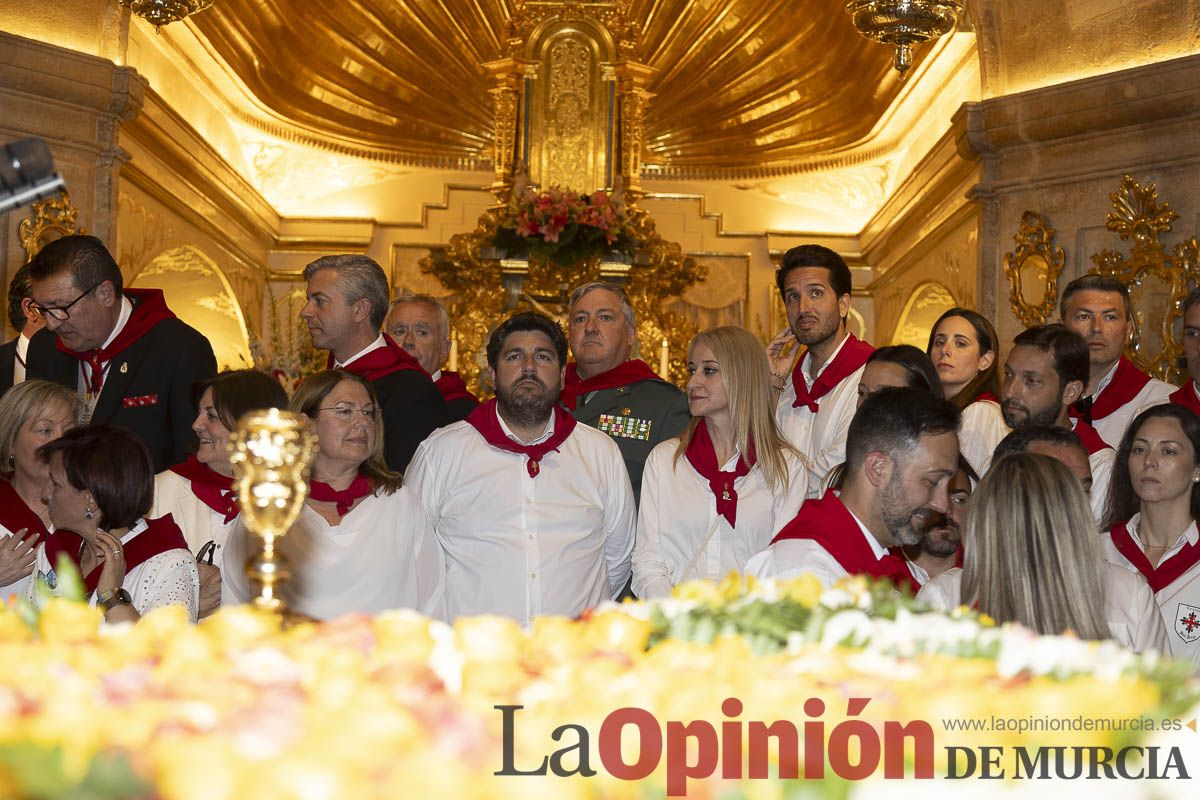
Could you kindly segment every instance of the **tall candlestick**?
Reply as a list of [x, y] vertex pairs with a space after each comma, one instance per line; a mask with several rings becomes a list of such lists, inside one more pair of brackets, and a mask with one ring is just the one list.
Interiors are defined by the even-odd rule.
[[449, 370], [453, 372], [458, 370], [458, 347], [456, 335], [451, 335], [451, 345], [449, 357]]
[[668, 374], [669, 370], [669, 357], [668, 340], [665, 336], [661, 342], [660, 357], [659, 372], [660, 376], [669, 380]]

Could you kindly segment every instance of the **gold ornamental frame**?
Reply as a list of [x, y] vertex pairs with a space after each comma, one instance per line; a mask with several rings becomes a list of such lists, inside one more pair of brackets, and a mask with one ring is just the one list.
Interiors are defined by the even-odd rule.
[[[1144, 304], [1135, 303], [1134, 333], [1128, 351], [1130, 357], [1140, 368], [1165, 381], [1177, 383], [1183, 377], [1179, 365], [1183, 348], [1174, 328], [1182, 317], [1182, 302], [1190, 291], [1200, 283], [1200, 243], [1194, 235], [1176, 244], [1169, 254], [1159, 235], [1171, 231], [1172, 223], [1179, 216], [1167, 203], [1159, 201], [1156, 184], [1142, 185], [1130, 175], [1125, 175], [1119, 188], [1109, 196], [1114, 209], [1106, 217], [1106, 228], [1118, 234], [1122, 241], [1134, 240], [1130, 256], [1107, 249], [1091, 256], [1097, 274], [1114, 277], [1133, 291], [1152, 292], [1155, 284], [1159, 285], [1158, 296], [1165, 295], [1161, 317], [1154, 311], [1149, 312], [1150, 320], [1141, 319], [1146, 313]], [[1151, 330], [1158, 334], [1159, 346], [1153, 347], [1147, 335]]]
[[31, 208], [31, 216], [20, 222], [18, 233], [27, 257], [26, 262], [31, 261], [40, 249], [50, 242], [68, 235], [84, 233], [77, 223], [78, 211], [72, 204], [68, 194], [64, 189], [59, 195], [35, 202]]
[[[1055, 229], [1049, 226], [1043, 216], [1033, 211], [1026, 211], [1022, 216], [1018, 231], [1013, 237], [1017, 245], [1015, 252], [1006, 252], [1003, 259], [1003, 267], [1010, 283], [1010, 305], [1013, 313], [1026, 328], [1044, 324], [1053, 316], [1058, 298], [1058, 280], [1065, 264], [1065, 251], [1055, 243]], [[1041, 303], [1031, 302], [1026, 291], [1028, 287], [1027, 272], [1032, 269], [1037, 272], [1043, 293]]]

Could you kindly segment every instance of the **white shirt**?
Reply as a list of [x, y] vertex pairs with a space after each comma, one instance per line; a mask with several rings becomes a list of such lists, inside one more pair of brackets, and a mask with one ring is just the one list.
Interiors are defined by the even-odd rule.
[[386, 345], [382, 333], [372, 343], [343, 362], [335, 360], [333, 368], [337, 369], [353, 363], [358, 359], [367, 354]]
[[[1196, 563], [1179, 577], [1154, 595], [1170, 645], [1171, 653], [1176, 660], [1189, 660], [1200, 665], [1200, 563]], [[1194, 521], [1167, 551], [1158, 563], [1158, 569], [1177, 556], [1185, 545], [1194, 544], [1200, 537]], [[1123, 568], [1136, 572], [1136, 567], [1117, 550], [1112, 541], [1110, 532], [1104, 532], [1101, 537], [1106, 559]], [[1144, 546], [1138, 531], [1141, 516], [1139, 512], [1126, 525], [1134, 542], [1144, 553]]]
[[[785, 539], [769, 546], [751, 558], [746, 566], [745, 573], [761, 578], [793, 578], [805, 573], [812, 573], [827, 589], [850, 574], [820, 543], [810, 539]], [[887, 549], [882, 546], [857, 515], [850, 513], [859, 528], [859, 533], [866, 539], [877, 561], [888, 554]], [[910, 565], [910, 572], [917, 574]]]
[[[100, 394], [92, 395], [88, 392], [89, 385], [88, 380], [91, 374], [91, 366], [88, 362], [80, 360], [80, 375], [77, 387], [82, 401], [80, 407], [80, 423], [84, 425], [89, 424]], [[100, 350], [111, 344], [117, 337], [129, 321], [133, 311], [133, 306], [128, 297], [123, 295], [121, 301], [121, 307], [116, 324], [110, 334], [101, 346]], [[102, 365], [103, 375], [101, 386], [106, 378], [114, 359], [110, 359]]]
[[972, 466], [978, 476], [983, 476], [989, 468], [995, 448], [1010, 431], [1009, 427], [1005, 424], [999, 404], [989, 400], [976, 400], [963, 409], [959, 434], [960, 452]]
[[[845, 460], [846, 437], [849, 425], [857, 409], [858, 387], [864, 369], [860, 367], [840, 382], [818, 401], [818, 411], [814, 414], [805, 406], [793, 407], [796, 397], [795, 388], [789, 375], [776, 407], [776, 420], [785, 439], [808, 459], [810, 472], [808, 483], [809, 498], [818, 498], [822, 480], [831, 469]], [[800, 365], [803, 378], [810, 389], [822, 370], [810, 374], [812, 353], [806, 353]], [[836, 359], [849, 338], [847, 334], [821, 369], [827, 368]]]
[[176, 524], [180, 527], [191, 551], [195, 554], [210, 540], [215, 544], [213, 563], [219, 567], [221, 563], [222, 549], [235, 526], [240, 526], [240, 518], [236, 517], [228, 523], [224, 522], [224, 515], [210, 508], [193, 493], [190, 480], [168, 470], [155, 475], [154, 501], [149, 517], [156, 518], [171, 514]]
[[25, 364], [30, 340], [23, 332], [18, 337], [16, 347], [16, 357], [14, 360], [14, 386], [21, 383], [25, 380], [26, 370]]
[[[434, 618], [444, 617], [442, 559], [415, 494], [405, 485], [389, 496], [381, 492], [363, 498], [334, 526], [306, 503], [288, 535], [276, 540], [276, 548], [287, 560], [293, 578], [279, 590], [280, 597], [294, 610], [317, 619], [332, 619], [349, 613], [375, 613], [398, 608], [412, 608]], [[245, 564], [259, 543], [243, 526], [237, 526], [227, 540], [222, 565], [222, 606], [245, 603], [256, 596], [245, 573]]]
[[[788, 487], [769, 488], [760, 465], [754, 465], [747, 474], [734, 479], [733, 488], [737, 495], [736, 528], [716, 511], [716, 500], [706, 479], [699, 474], [684, 455], [675, 461], [678, 438], [659, 443], [650, 453], [645, 464], [635, 546], [632, 559], [634, 593], [642, 599], [668, 596], [674, 585], [696, 578], [719, 580], [731, 571], [742, 572], [749, 558], [767, 546], [780, 528], [795, 517], [807, 494], [808, 471], [803, 461], [792, 452], [784, 452], [789, 478]], [[721, 469], [733, 472], [740, 455], [736, 453]]]
[[1103, 524], [1110, 492], [1112, 473], [1116, 455], [1116, 451], [1110, 447], [1089, 455], [1089, 461], [1091, 468], [1093, 480], [1089, 501], [1092, 512], [1098, 527]]
[[[189, 551], [178, 548], [160, 553], [127, 571], [121, 586], [131, 595], [134, 607], [141, 616], [160, 606], [180, 605], [185, 607], [190, 621], [196, 622], [199, 605], [199, 575], [195, 559]], [[43, 547], [39, 547], [34, 575], [50, 582], [55, 581], [54, 570], [48, 560]], [[140, 519], [120, 538], [123, 546], [148, 529], [145, 519]], [[26, 595], [29, 601], [36, 604], [35, 582], [30, 581]], [[93, 592], [88, 603], [94, 607], [97, 602], [97, 593]]]
[[[628, 578], [637, 517], [629, 477], [616, 444], [608, 435], [580, 423], [558, 449], [544, 455], [536, 479], [528, 474], [525, 455], [491, 447], [474, 427], [464, 420], [434, 431], [418, 448], [405, 477], [419, 495], [446, 557], [446, 602], [448, 618], [487, 613], [507, 616], [527, 625], [538, 615], [574, 616], [620, 594]], [[552, 415], [541, 440], [551, 436], [554, 419]], [[505, 433], [515, 438], [500, 419]]]
[[[1151, 650], [1165, 654], [1170, 653], [1167, 635], [1156, 608], [1153, 594], [1145, 580], [1138, 574], [1106, 562], [1104, 578], [1107, 593], [1106, 618], [1113, 639], [1122, 645], [1137, 652]], [[945, 611], [952, 610], [962, 605], [961, 587], [963, 568], [953, 568], [935, 577], [918, 592], [917, 599], [926, 603], [933, 608]]]
[[[1101, 419], [1094, 419], [1091, 423], [1105, 442], [1117, 449], [1129, 424], [1140, 412], [1150, 407], [1169, 402], [1169, 396], [1176, 391], [1177, 387], [1152, 377], [1134, 398], [1107, 416]], [[1110, 368], [1099, 384], [1094, 398], [1098, 400], [1104, 390], [1111, 382], [1120, 363], [1119, 361]]]

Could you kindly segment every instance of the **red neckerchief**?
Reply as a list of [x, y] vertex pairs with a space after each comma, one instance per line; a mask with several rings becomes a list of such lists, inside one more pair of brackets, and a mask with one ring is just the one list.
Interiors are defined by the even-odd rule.
[[1125, 356], [1121, 356], [1111, 382], [1097, 396], [1092, 397], [1092, 403], [1086, 412], [1077, 408], [1078, 402], [1069, 409], [1069, 415], [1073, 418], [1082, 418], [1089, 422], [1103, 419], [1128, 403], [1135, 398], [1152, 378], [1140, 370]]
[[88, 384], [88, 392], [93, 395], [99, 395], [103, 387], [104, 365], [135, 342], [162, 321], [176, 317], [165, 304], [162, 289], [125, 289], [123, 293], [133, 301], [133, 311], [125, 326], [111, 343], [103, 348], [80, 352], [72, 350], [63, 345], [61, 339], [56, 339], [56, 348], [60, 351], [90, 365], [91, 369]]
[[621, 387], [645, 380], [652, 379], [663, 380], [641, 359], [633, 359], [585, 380], [579, 377], [576, 362], [570, 362], [567, 366], [564, 386], [559, 401], [569, 410], [575, 410], [579, 397], [594, 391]]
[[794, 409], [805, 405], [813, 414], [819, 410], [819, 400], [846, 378], [863, 366], [874, 351], [873, 346], [856, 338], [853, 334], [848, 334], [847, 339], [831, 363], [825, 365], [813, 383], [812, 390], [808, 389], [801, 367], [808, 353], [807, 349], [798, 359], [792, 373], [792, 383], [797, 396], [793, 404]]
[[1180, 552], [1164, 562], [1160, 562], [1158, 568], [1152, 567], [1144, 552], [1133, 539], [1127, 527], [1128, 523], [1122, 523], [1113, 527], [1110, 534], [1113, 545], [1146, 579], [1152, 590], [1156, 593], [1168, 586], [1200, 561], [1200, 540], [1193, 544], [1185, 544]]
[[905, 560], [889, 553], [881, 558], [876, 558], [874, 551], [866, 541], [857, 521], [834, 492], [829, 490], [821, 499], [810, 499], [804, 502], [797, 516], [776, 535], [770, 544], [789, 539], [812, 540], [823, 548], [851, 575], [863, 574], [888, 579], [898, 588], [907, 587], [914, 596], [921, 587], [909, 569]]
[[1170, 403], [1180, 405], [1190, 409], [1196, 414], [1200, 415], [1200, 398], [1197, 397], [1194, 381], [1188, 381], [1185, 385], [1170, 395], [1168, 399]]
[[[341, 366], [340, 368], [359, 375], [369, 381], [373, 382], [393, 373], [406, 370], [412, 370], [427, 374], [414, 357], [394, 342], [390, 337], [383, 336], [384, 346], [376, 348], [348, 363]], [[327, 369], [334, 369], [335, 360], [330, 352], [327, 362]]]
[[192, 454], [186, 461], [168, 468], [170, 471], [190, 481], [192, 493], [207, 506], [224, 517], [223, 522], [230, 523], [240, 511], [236, 501], [236, 494], [233, 489], [234, 478], [221, 475], [197, 460]]
[[477, 397], [468, 391], [464, 382], [458, 372], [448, 371], [443, 370], [435, 383], [447, 403], [460, 399], [470, 399], [477, 402]]
[[[145, 519], [148, 528], [122, 545], [126, 567], [126, 575], [139, 565], [159, 554], [175, 549], [189, 550], [188, 545], [180, 529], [174, 521], [171, 513], [156, 519]], [[66, 555], [76, 566], [80, 566], [81, 551], [84, 541], [78, 534], [68, 530], [59, 530], [50, 534], [45, 546], [45, 554], [52, 568], [56, 568], [60, 555]], [[100, 561], [83, 579], [88, 594], [95, 593], [104, 563]]]
[[526, 445], [515, 441], [506, 435], [500, 424], [497, 409], [497, 402], [494, 398], [476, 407], [465, 420], [476, 429], [488, 444], [504, 451], [527, 455], [526, 468], [531, 478], [536, 478], [540, 471], [540, 461], [548, 452], [557, 451], [571, 434], [576, 426], [576, 420], [559, 406], [555, 405], [552, 410], [554, 417], [554, 429], [549, 439], [537, 445]]
[[989, 391], [985, 391], [976, 396], [972, 402], [979, 402], [983, 401], [996, 403], [999, 404], [999, 400], [995, 394]]
[[721, 471], [716, 456], [714, 447], [707, 429], [706, 420], [702, 418], [695, 429], [685, 452], [685, 456], [694, 469], [707, 481], [715, 498], [717, 514], [725, 517], [731, 526], [736, 526], [737, 503], [738, 497], [733, 484], [737, 478], [747, 475], [755, 461], [755, 455], [751, 444], [748, 464], [746, 458], [739, 456], [734, 471]]
[[336, 504], [336, 510], [339, 516], [345, 516], [356, 501], [372, 492], [372, 486], [370, 481], [365, 475], [357, 475], [345, 490], [337, 490], [328, 484], [314, 480], [310, 480], [310, 495], [311, 499], [322, 502], [331, 502]]
[[49, 534], [42, 520], [35, 511], [26, 504], [9, 481], [0, 478], [0, 524], [13, 534], [22, 529], [28, 530], [23, 539], [38, 534], [44, 542]]
[[1089, 457], [1106, 449], [1113, 449], [1108, 443], [1104, 441], [1094, 427], [1082, 419], [1075, 419], [1073, 430], [1087, 451]]

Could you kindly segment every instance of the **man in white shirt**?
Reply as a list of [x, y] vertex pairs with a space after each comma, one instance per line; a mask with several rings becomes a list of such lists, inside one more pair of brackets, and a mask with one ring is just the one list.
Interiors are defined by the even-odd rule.
[[[874, 348], [847, 332], [846, 320], [851, 304], [852, 276], [843, 258], [828, 248], [812, 244], [794, 247], [785, 254], [775, 278], [785, 306], [789, 328], [777, 335], [767, 347], [773, 391], [779, 393], [776, 415], [783, 436], [810, 461], [809, 496], [816, 497], [826, 473], [845, 460], [846, 434], [857, 405], [857, 390], [863, 367]], [[793, 364], [795, 344], [804, 345], [806, 349]]]
[[26, 264], [19, 268], [10, 282], [8, 294], [8, 315], [11, 326], [19, 335], [12, 340], [0, 346], [0, 397], [13, 386], [25, 380], [28, 345], [32, 336], [44, 326], [44, 321], [30, 309], [32, 305], [30, 266]]
[[828, 587], [849, 574], [886, 578], [915, 596], [919, 582], [903, 557], [888, 553], [890, 547], [917, 545], [921, 536], [913, 527], [914, 514], [919, 520], [950, 511], [949, 485], [958, 468], [960, 412], [950, 402], [915, 388], [886, 388], [868, 396], [850, 424], [847, 438], [845, 478], [841, 494], [829, 490], [822, 498], [806, 500], [795, 519], [781, 530], [770, 546], [750, 560], [745, 572], [761, 577], [790, 577], [808, 572]]
[[414, 357], [380, 332], [388, 307], [387, 276], [374, 260], [364, 255], [347, 254], [322, 257], [306, 266], [307, 301], [299, 313], [309, 329], [314, 349], [330, 351], [327, 367], [345, 369], [371, 380], [381, 408], [384, 423], [385, 459], [391, 470], [403, 472], [420, 442], [432, 431], [447, 422], [446, 403], [429, 376]]
[[405, 482], [419, 495], [446, 557], [445, 595], [448, 618], [481, 614], [501, 614], [528, 625], [535, 616], [552, 615], [574, 616], [618, 595], [630, 576], [636, 512], [628, 475], [616, 444], [604, 433], [579, 423], [557, 404], [564, 380], [567, 346], [561, 327], [541, 313], [518, 313], [498, 327], [487, 344], [488, 369], [498, 397], [479, 406], [465, 419], [435, 432], [419, 447]]
[[1132, 419], [1145, 408], [1167, 402], [1176, 387], [1151, 377], [1137, 368], [1123, 353], [1132, 335], [1134, 325], [1131, 301], [1127, 287], [1115, 278], [1090, 274], [1071, 281], [1064, 290], [1061, 301], [1061, 315], [1064, 326], [1085, 338], [1090, 358], [1089, 378], [1083, 396], [1069, 409], [1072, 418], [1080, 418], [1092, 425], [1107, 444], [1116, 447]]
[[1079, 398], [1087, 385], [1090, 367], [1089, 349], [1082, 337], [1060, 324], [1047, 324], [1025, 330], [1014, 338], [1012, 348], [1004, 365], [1001, 408], [1006, 424], [1015, 431], [1046, 425], [1073, 431], [1087, 453], [1090, 474], [1089, 501], [1097, 525], [1102, 524], [1108, 499], [1115, 451], [1084, 419], [1070, 417], [1068, 410]]
[[404, 294], [392, 302], [383, 326], [384, 333], [391, 337], [398, 345], [415, 358], [431, 377], [447, 405], [448, 423], [464, 419], [479, 403], [477, 398], [468, 391], [459, 373], [443, 368], [451, 350], [449, 314], [440, 301], [428, 294]]

